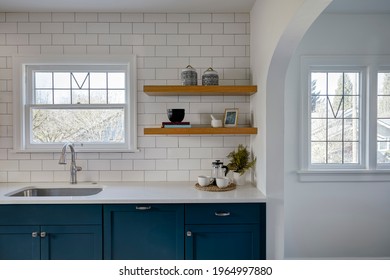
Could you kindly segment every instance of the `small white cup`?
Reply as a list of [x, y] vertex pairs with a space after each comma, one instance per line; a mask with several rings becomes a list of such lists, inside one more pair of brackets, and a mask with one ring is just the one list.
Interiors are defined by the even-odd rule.
[[212, 121], [211, 119], [211, 126], [214, 127], [222, 127], [222, 120], [213, 119]]
[[213, 181], [213, 178], [210, 176], [198, 176], [198, 184], [203, 187], [210, 185]]
[[228, 186], [231, 182], [230, 178], [226, 177], [217, 177], [216, 179], [216, 183], [219, 188], [224, 188]]

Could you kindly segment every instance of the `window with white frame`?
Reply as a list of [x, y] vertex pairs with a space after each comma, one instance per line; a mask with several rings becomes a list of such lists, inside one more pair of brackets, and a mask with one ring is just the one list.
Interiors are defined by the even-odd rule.
[[382, 71], [378, 72], [377, 77], [377, 162], [379, 165], [386, 164], [390, 163], [390, 69], [386, 71]]
[[310, 125], [309, 129], [310, 137], [310, 162], [311, 166], [323, 167], [326, 166], [351, 166], [358, 165], [362, 162], [361, 145], [361, 130], [362, 122], [360, 109], [361, 107], [361, 94], [362, 72], [357, 70], [349, 69], [328, 70], [327, 69], [312, 69], [310, 75], [310, 97], [311, 105], [309, 119], [310, 117]]
[[390, 181], [390, 56], [303, 56], [301, 62], [301, 80], [303, 96], [301, 138], [301, 162], [300, 179], [304, 181], [362, 181]]
[[56, 150], [65, 143], [74, 143], [80, 151], [136, 151], [136, 92], [135, 61], [134, 57], [127, 58], [121, 57], [15, 57], [14, 61], [14, 72], [16, 76], [15, 108], [21, 114], [15, 114], [15, 149], [33, 151]]

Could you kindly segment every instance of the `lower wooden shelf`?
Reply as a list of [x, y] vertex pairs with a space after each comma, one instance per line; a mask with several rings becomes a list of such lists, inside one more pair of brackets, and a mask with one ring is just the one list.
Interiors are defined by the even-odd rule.
[[206, 126], [204, 127], [179, 128], [168, 128], [152, 127], [144, 128], [144, 135], [153, 135], [176, 134], [225, 134], [229, 135], [230, 134], [238, 134], [242, 135], [247, 134], [257, 134], [257, 127], [227, 127], [215, 128]]

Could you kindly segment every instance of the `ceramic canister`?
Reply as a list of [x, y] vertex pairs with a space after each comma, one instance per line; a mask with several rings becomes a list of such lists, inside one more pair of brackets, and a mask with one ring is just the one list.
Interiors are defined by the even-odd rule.
[[195, 69], [190, 65], [189, 65], [181, 71], [181, 79], [182, 85], [197, 85], [197, 73]]
[[218, 73], [210, 67], [203, 73], [202, 78], [202, 85], [218, 85], [219, 81]]

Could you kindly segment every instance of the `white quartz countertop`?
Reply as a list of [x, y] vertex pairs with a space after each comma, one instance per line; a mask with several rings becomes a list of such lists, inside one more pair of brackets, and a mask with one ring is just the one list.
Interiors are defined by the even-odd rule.
[[[238, 186], [235, 190], [220, 192], [212, 192], [199, 190], [194, 187], [195, 182], [99, 182], [95, 183], [89, 182], [81, 182], [75, 185], [64, 182], [65, 183], [0, 183], [0, 204], [114, 204], [137, 203], [248, 203], [265, 202], [266, 198], [264, 194], [253, 185]], [[91, 187], [102, 187], [103, 189], [99, 194], [88, 196], [69, 196], [35, 197], [11, 197], [6, 195], [12, 193], [22, 188], [30, 187], [31, 186], [42, 188], [52, 187], [56, 188], [67, 187], [65, 188]]]

